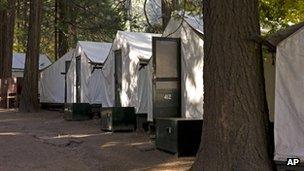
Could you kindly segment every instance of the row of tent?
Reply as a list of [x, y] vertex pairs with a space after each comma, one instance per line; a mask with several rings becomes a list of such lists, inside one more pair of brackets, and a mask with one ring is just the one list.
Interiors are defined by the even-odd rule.
[[[70, 51], [51, 66], [44, 70], [41, 75], [40, 103], [74, 103], [78, 102], [83, 103], [100, 104], [104, 107], [113, 107], [117, 105], [117, 98], [122, 107], [135, 107], [136, 113], [144, 113], [148, 114], [148, 120], [152, 121], [153, 117], [152, 110], [152, 62], [150, 62], [152, 57], [152, 37], [172, 37], [181, 38], [182, 78], [182, 116], [189, 118], [202, 119], [203, 115], [203, 41], [202, 37], [203, 27], [200, 18], [194, 17], [185, 17], [184, 19], [180, 18], [176, 18], [171, 20], [163, 35], [147, 33], [140, 33], [124, 31], [118, 31], [115, 39], [112, 44], [108, 43], [86, 42], [78, 42], [76, 49]], [[118, 98], [115, 90], [115, 76], [116, 71], [115, 58], [119, 52], [121, 56], [122, 61], [120, 61], [121, 69], [121, 87], [117, 88], [121, 91]], [[81, 70], [81, 74], [76, 72]]]
[[[204, 61], [204, 53], [203, 28], [202, 19], [195, 17], [185, 16], [180, 18], [172, 18], [162, 35], [146, 33], [139, 33], [123, 31], [118, 31], [115, 39], [112, 44], [108, 43], [84, 42], [78, 42], [76, 49], [72, 50], [65, 55], [41, 73], [40, 99], [41, 103], [73, 103], [77, 102], [95, 104], [102, 104], [103, 107], [113, 107], [117, 106], [128, 107], [134, 107], [137, 113], [144, 113], [148, 114], [148, 121], [153, 121], [153, 108], [152, 93], [153, 85], [152, 81], [154, 76], [153, 59], [153, 53], [159, 53], [163, 54], [178, 53], [171, 49], [160, 48], [159, 52], [154, 52], [153, 46], [153, 37], [158, 37], [160, 39], [180, 38], [181, 76], [181, 113], [182, 117], [193, 119], [203, 119], [204, 91], [203, 71]], [[266, 75], [266, 86], [274, 89], [276, 91], [267, 91], [269, 106], [274, 106], [272, 113], [275, 113], [274, 117], [275, 155], [274, 159], [278, 161], [286, 161], [286, 158], [293, 157], [299, 157], [303, 162], [304, 158], [304, 81], [303, 67], [304, 65], [304, 24], [300, 24], [287, 31], [280, 32], [269, 38], [268, 42], [274, 46], [276, 50], [276, 65], [264, 69], [272, 71]], [[118, 81], [114, 75], [121, 72], [121, 77]], [[163, 67], [175, 64], [164, 62]], [[114, 60], [118, 56], [122, 57], [120, 61]]]

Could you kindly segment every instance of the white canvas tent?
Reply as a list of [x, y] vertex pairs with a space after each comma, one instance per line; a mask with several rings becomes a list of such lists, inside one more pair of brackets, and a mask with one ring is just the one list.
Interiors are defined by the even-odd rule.
[[277, 33], [271, 36], [268, 40], [272, 45], [276, 47], [276, 65], [275, 96], [275, 112], [274, 121], [275, 151], [274, 161], [286, 161], [287, 158], [295, 157], [300, 158], [301, 161], [304, 161], [304, 95], [304, 72], [303, 68], [304, 64], [304, 23], [300, 23]]
[[[112, 45], [111, 43], [91, 42], [79, 41], [78, 43], [73, 57], [71, 63], [69, 70], [67, 74], [67, 103], [77, 103], [77, 91], [79, 91], [79, 95], [80, 98], [78, 102], [82, 103], [97, 104], [102, 104], [104, 91], [103, 87], [105, 86], [105, 80], [101, 69], [108, 55]], [[79, 75], [77, 75], [77, 58], [79, 58]], [[76, 85], [77, 77], [79, 77], [79, 90], [77, 89]]]
[[[23, 77], [24, 67], [25, 69], [25, 64], [26, 54], [24, 53], [15, 53], [13, 54], [12, 69], [12, 77]], [[39, 70], [42, 70], [52, 64], [48, 57], [46, 55], [42, 54], [39, 57]]]
[[104, 107], [115, 107], [115, 80], [114, 76], [115, 72], [115, 52], [120, 49], [120, 54], [122, 58], [122, 85], [120, 93], [120, 102], [122, 107], [135, 107], [136, 113], [149, 113], [151, 105], [147, 105], [151, 102], [152, 96], [151, 92], [152, 88], [150, 86], [149, 81], [153, 79], [150, 72], [151, 70], [150, 66], [146, 66], [141, 69], [140, 61], [149, 61], [152, 55], [152, 37], [160, 37], [161, 35], [157, 34], [143, 33], [139, 33], [122, 31], [118, 31], [108, 58], [105, 64], [103, 71], [103, 75], [105, 76], [107, 84], [104, 88], [105, 96], [103, 103], [102, 103]]
[[[203, 29], [202, 18], [185, 15], [182, 17], [172, 17], [165, 30], [162, 37], [181, 38], [181, 81], [181, 115], [186, 118], [193, 119], [203, 119], [204, 90], [203, 75], [204, 54], [203, 45], [204, 47], [203, 34]], [[148, 112], [148, 120], [152, 121], [153, 117], [152, 110]], [[151, 86], [153, 84], [150, 82]]]
[[62, 74], [66, 72], [65, 70], [66, 68], [66, 61], [71, 61], [72, 58], [74, 54], [74, 50], [71, 50], [68, 52], [54, 63], [50, 66], [42, 71], [40, 74], [40, 102], [43, 103], [54, 103], [56, 104], [61, 103], [65, 103], [65, 75]]

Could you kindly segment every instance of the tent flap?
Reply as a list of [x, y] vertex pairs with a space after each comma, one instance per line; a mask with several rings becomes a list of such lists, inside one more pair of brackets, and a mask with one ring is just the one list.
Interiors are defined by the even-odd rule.
[[112, 45], [111, 43], [93, 42], [88, 42], [80, 41], [77, 45], [75, 53], [72, 60], [70, 68], [67, 75], [67, 82], [68, 90], [67, 94], [69, 103], [76, 103], [76, 57], [80, 57], [80, 103], [101, 104], [106, 104], [104, 100], [107, 99], [105, 95], [106, 87], [105, 85], [107, 82], [102, 72], [103, 68], [99, 67], [96, 68], [94, 64], [99, 64], [104, 65], [104, 62], [107, 61], [107, 57], [111, 49]]
[[40, 102], [45, 103], [64, 103], [65, 95], [65, 76], [61, 73], [65, 73], [65, 62], [71, 60], [73, 56], [75, 50], [71, 50], [54, 63], [49, 67], [42, 71], [40, 75]]

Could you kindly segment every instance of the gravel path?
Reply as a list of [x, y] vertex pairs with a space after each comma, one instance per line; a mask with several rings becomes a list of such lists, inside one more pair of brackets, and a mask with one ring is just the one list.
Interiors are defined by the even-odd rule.
[[0, 109], [0, 171], [38, 171], [42, 170], [57, 171], [91, 171], [100, 170], [104, 171], [149, 170], [188, 170], [193, 162], [194, 157], [181, 158], [156, 150], [153, 144], [145, 133], [109, 133], [100, 131], [99, 120], [94, 120], [79, 122], [68, 122], [63, 119], [63, 114], [59, 112], [55, 112], [43, 111], [39, 113], [31, 114], [26, 114]]

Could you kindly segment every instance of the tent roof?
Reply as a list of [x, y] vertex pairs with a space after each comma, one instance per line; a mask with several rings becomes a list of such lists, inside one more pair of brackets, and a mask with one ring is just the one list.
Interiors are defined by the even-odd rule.
[[204, 33], [203, 26], [203, 18], [200, 16], [196, 16], [186, 15], [185, 14], [184, 19], [191, 27], [197, 31], [202, 34]]
[[83, 52], [90, 61], [94, 63], [104, 63], [110, 51], [112, 45], [111, 43], [95, 42], [83, 41], [79, 41], [77, 47], [77, 52], [76, 56], [80, 55]]
[[[13, 54], [12, 69], [15, 70], [24, 70], [25, 66], [25, 58], [26, 54], [24, 53], [15, 53]], [[39, 59], [39, 70], [41, 70], [47, 67], [52, 64], [48, 57], [46, 55], [42, 54], [40, 54]]]
[[61, 57], [59, 57], [61, 58], [56, 61], [56, 62], [62, 60], [67, 60], [71, 59], [75, 51], [75, 49], [72, 49], [70, 50], [65, 54]]
[[303, 27], [304, 27], [304, 22], [302, 22], [297, 24], [296, 24], [288, 27], [284, 29], [282, 29], [273, 34], [267, 38], [267, 41], [274, 46], [276, 46], [281, 42], [296, 32]]
[[119, 39], [123, 41], [129, 46], [130, 50], [130, 55], [135, 55], [140, 59], [148, 60], [149, 59], [152, 57], [152, 37], [160, 37], [161, 35], [162, 34], [143, 33], [134, 32], [122, 31], [118, 31], [116, 38], [117, 39]]
[[73, 55], [74, 55], [75, 49], [70, 49], [70, 50], [57, 60], [53, 63], [47, 67], [42, 70], [47, 70], [51, 68], [53, 68], [51, 67], [57, 63], [61, 62], [62, 60], [64, 62], [72, 59]]

